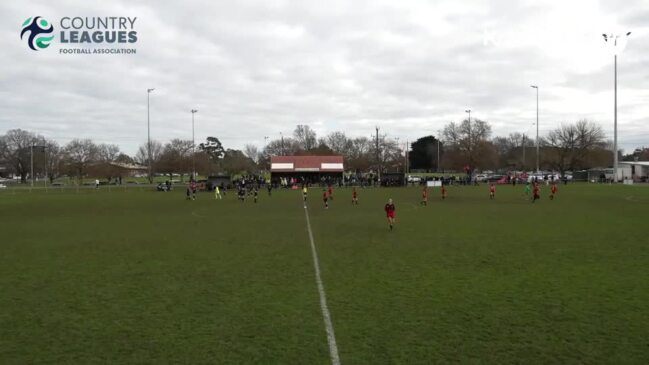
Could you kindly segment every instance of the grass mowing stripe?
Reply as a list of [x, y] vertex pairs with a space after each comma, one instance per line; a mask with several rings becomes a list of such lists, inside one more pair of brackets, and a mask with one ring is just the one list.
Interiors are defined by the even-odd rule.
[[308, 209], [305, 202], [304, 208], [309, 238], [313, 257], [316, 280], [320, 299], [320, 304], [324, 321], [330, 353], [331, 361], [333, 365], [340, 365], [340, 360], [330, 313], [327, 305], [326, 296], [320, 273], [319, 261], [311, 227], [309, 218]]

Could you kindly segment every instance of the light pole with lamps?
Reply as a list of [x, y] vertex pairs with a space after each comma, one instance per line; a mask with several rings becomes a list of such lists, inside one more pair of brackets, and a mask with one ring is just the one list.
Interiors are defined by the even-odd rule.
[[149, 182], [152, 183], [152, 160], [151, 150], [150, 127], [150, 93], [156, 89], [150, 87], [147, 91], [147, 150], [148, 170], [148, 174]]
[[[610, 40], [614, 48], [614, 115], [614, 142], [613, 151], [614, 155], [613, 164], [613, 173], [614, 177], [612, 181], [617, 182], [618, 178], [618, 161], [617, 138], [617, 64], [618, 44], [618, 40], [621, 36], [613, 34], [609, 35], [605, 34], [602, 34], [604, 41], [608, 43]], [[627, 32], [625, 36], [628, 37], [632, 32]], [[621, 44], [623, 50], [625, 44]]]
[[532, 88], [536, 89], [536, 168], [537, 176], [540, 171], [539, 164], [539, 89], [538, 85], [531, 85]]
[[469, 160], [469, 171], [467, 171], [467, 174], [471, 175], [471, 168], [474, 166], [470, 166], [472, 162], [472, 147], [471, 142], [472, 144], [471, 127], [471, 109], [466, 109], [465, 112], [468, 113], [468, 131], [469, 133], [468, 138], [468, 142]]

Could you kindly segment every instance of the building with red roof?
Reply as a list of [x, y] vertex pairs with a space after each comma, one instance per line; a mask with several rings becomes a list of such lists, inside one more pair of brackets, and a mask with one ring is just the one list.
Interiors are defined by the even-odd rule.
[[331, 182], [342, 178], [344, 171], [343, 156], [271, 156], [271, 179], [275, 180], [281, 178], [294, 178], [301, 181], [305, 180], [313, 183], [327, 181]]

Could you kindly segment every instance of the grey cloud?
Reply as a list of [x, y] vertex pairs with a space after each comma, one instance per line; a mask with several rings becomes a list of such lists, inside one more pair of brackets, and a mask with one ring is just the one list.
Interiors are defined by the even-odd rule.
[[[310, 123], [323, 133], [341, 129], [352, 135], [369, 136], [375, 124], [390, 135], [411, 139], [434, 132], [447, 123], [465, 118], [464, 108], [472, 107], [477, 117], [493, 122], [496, 134], [525, 131], [534, 115], [534, 94], [528, 84], [541, 83], [543, 105], [561, 105], [561, 110], [542, 109], [544, 132], [564, 121], [587, 115], [606, 124], [610, 119], [610, 108], [592, 104], [591, 111], [571, 110], [566, 93], [572, 90], [586, 90], [595, 94], [611, 91], [609, 65], [587, 72], [574, 72], [569, 55], [558, 55], [532, 41], [513, 48], [482, 44], [485, 30], [513, 36], [553, 8], [551, 2], [473, 1], [412, 2], [348, 1], [317, 2], [247, 1], [233, 3], [188, 1], [180, 3], [114, 1], [107, 3], [68, 0], [55, 5], [43, 0], [0, 4], [0, 46], [4, 51], [0, 58], [4, 72], [0, 76], [0, 132], [18, 127], [32, 130], [64, 142], [77, 137], [92, 137], [99, 141], [116, 143], [131, 154], [146, 138], [146, 88], [157, 88], [151, 95], [152, 137], [161, 140], [191, 137], [191, 107], [200, 109], [196, 117], [197, 139], [216, 134], [226, 146], [240, 148], [250, 141], [262, 145], [264, 136], [278, 137], [280, 131], [289, 134], [297, 123]], [[138, 54], [134, 56], [59, 56], [58, 47], [35, 53], [24, 48], [17, 31], [23, 18], [34, 14], [46, 14], [50, 16], [111, 14], [137, 16]], [[642, 31], [625, 52], [623, 85], [626, 90], [646, 95], [649, 48]], [[628, 108], [633, 134], [647, 133], [647, 107]], [[632, 12], [603, 8], [634, 24], [634, 15], [649, 11], [647, 4], [637, 1]], [[547, 24], [572, 29], [572, 25]]]

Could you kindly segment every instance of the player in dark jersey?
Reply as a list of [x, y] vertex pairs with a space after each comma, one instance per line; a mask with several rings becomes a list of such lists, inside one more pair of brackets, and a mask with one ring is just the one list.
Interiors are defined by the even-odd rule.
[[196, 198], [197, 184], [195, 180], [192, 180], [190, 186], [191, 186], [192, 194], [192, 200], [196, 200]]
[[352, 193], [352, 204], [354, 205], [358, 205], [358, 194], [355, 187], [354, 186]]
[[446, 187], [444, 184], [442, 184], [441, 189], [441, 197], [443, 201], [445, 199], [447, 194]]
[[395, 213], [396, 209], [392, 199], [390, 198], [384, 208], [389, 225], [391, 231], [392, 229], [393, 231], [393, 227], [396, 221]]
[[254, 188], [253, 196], [254, 198], [254, 203], [257, 203], [258, 197], [258, 189], [256, 188]]

